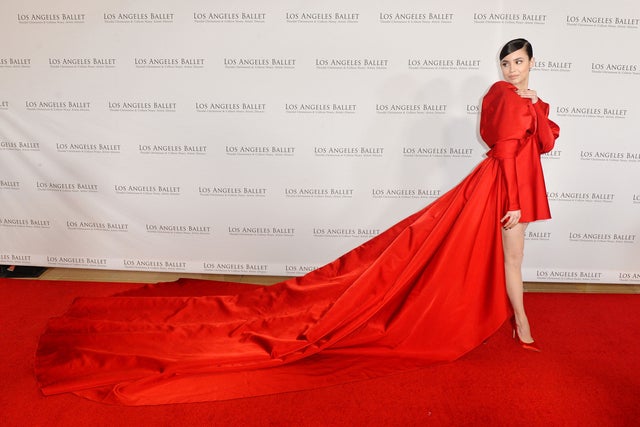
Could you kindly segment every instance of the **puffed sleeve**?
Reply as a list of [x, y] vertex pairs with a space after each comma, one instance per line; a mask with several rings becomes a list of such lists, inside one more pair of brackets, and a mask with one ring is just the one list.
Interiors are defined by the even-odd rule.
[[554, 148], [555, 142], [559, 135], [559, 126], [548, 118], [549, 112], [549, 105], [544, 102], [540, 99], [533, 105], [536, 112], [538, 126], [537, 132], [538, 136], [538, 142], [541, 153], [546, 153], [550, 151]]
[[508, 210], [520, 210], [516, 164], [515, 158], [522, 140], [530, 128], [533, 118], [526, 102], [515, 92], [516, 88], [507, 82], [502, 81], [494, 84], [483, 99], [481, 112], [480, 133], [483, 139], [491, 149], [487, 154], [499, 160], [506, 182], [508, 197]]

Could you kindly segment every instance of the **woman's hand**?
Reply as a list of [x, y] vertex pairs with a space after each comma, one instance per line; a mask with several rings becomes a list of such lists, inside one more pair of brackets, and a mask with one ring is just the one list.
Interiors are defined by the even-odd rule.
[[535, 104], [538, 100], [537, 92], [535, 90], [527, 89], [519, 89], [515, 92], [523, 98], [527, 98], [531, 99], [532, 103]]
[[500, 220], [504, 229], [508, 230], [512, 228], [519, 223], [519, 221], [521, 216], [521, 212], [520, 210], [517, 210], [513, 211], [508, 211], [504, 217]]

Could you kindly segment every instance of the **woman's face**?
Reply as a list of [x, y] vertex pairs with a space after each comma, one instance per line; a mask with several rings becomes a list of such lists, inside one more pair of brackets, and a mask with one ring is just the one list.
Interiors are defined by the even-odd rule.
[[500, 64], [504, 79], [520, 89], [528, 89], [529, 72], [534, 63], [533, 58], [529, 59], [528, 54], [525, 48], [513, 52], [502, 59]]

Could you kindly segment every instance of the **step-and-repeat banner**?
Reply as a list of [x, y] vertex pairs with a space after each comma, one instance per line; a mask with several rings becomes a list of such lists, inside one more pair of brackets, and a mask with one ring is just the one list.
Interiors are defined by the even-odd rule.
[[479, 104], [490, 85], [501, 78], [497, 55], [504, 42], [522, 36], [532, 41], [537, 61], [529, 83], [551, 107], [551, 118], [561, 126], [561, 139], [543, 161], [554, 220], [531, 224], [526, 233], [525, 281], [640, 283], [640, 49], [640, 8], [636, 2], [615, 0], [593, 5], [582, 1], [322, 1], [158, 1], [2, 0], [0, 16], [0, 264], [108, 269], [267, 275], [300, 275], [326, 263], [436, 199], [466, 176], [487, 152], [478, 134]]

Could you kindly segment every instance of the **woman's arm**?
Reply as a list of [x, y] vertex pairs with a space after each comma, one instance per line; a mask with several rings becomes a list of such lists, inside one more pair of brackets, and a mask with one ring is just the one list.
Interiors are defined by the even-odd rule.
[[555, 142], [559, 135], [559, 126], [548, 118], [549, 109], [549, 105], [540, 100], [534, 104], [534, 107], [537, 118], [537, 133], [539, 146], [541, 153], [546, 153], [550, 151], [554, 148]]
[[502, 140], [495, 143], [489, 154], [490, 156], [499, 160], [499, 163], [504, 175], [507, 192], [508, 202], [507, 209], [510, 211], [520, 210], [518, 184], [515, 158], [519, 147], [519, 140], [511, 140]]
[[520, 209], [516, 163], [515, 158], [520, 146], [520, 142], [525, 136], [532, 123], [533, 118], [526, 102], [517, 94], [513, 85], [505, 82], [495, 83], [483, 99], [480, 123], [480, 132], [483, 139], [491, 149], [487, 154], [499, 161], [505, 181], [507, 192], [507, 210], [515, 211]]

